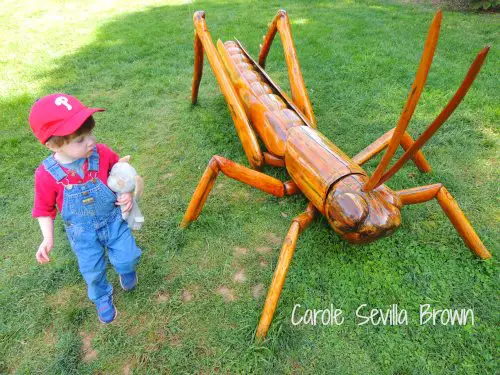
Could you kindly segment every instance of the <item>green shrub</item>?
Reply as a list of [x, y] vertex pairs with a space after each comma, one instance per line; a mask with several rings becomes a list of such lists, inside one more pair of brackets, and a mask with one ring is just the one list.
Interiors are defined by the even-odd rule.
[[494, 11], [500, 11], [500, 0], [442, 0], [438, 1], [434, 0], [431, 2], [435, 3], [437, 2], [439, 6], [445, 9], [458, 10], [463, 11], [470, 10], [485, 11], [483, 10]]
[[471, 9], [480, 10], [497, 10], [497, 12], [500, 8], [500, 0], [470, 0], [469, 8]]

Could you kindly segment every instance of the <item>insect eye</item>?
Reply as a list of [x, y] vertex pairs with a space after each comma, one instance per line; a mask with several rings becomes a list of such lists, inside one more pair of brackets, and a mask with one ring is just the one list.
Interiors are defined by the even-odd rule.
[[348, 228], [352, 229], [356, 227], [364, 221], [368, 213], [368, 208], [367, 203], [360, 195], [351, 193], [342, 193], [332, 197], [328, 211], [329, 216], [336, 224], [338, 226], [347, 230]]

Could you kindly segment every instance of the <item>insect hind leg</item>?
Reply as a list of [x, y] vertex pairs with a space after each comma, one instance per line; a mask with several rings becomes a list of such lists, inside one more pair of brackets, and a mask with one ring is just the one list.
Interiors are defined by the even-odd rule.
[[292, 99], [294, 103], [304, 114], [308, 119], [312, 127], [316, 128], [316, 124], [309, 96], [307, 92], [297, 55], [292, 36], [290, 22], [286, 10], [279, 10], [271, 23], [260, 47], [259, 60], [259, 64], [263, 69], [265, 66], [265, 62], [276, 33], [279, 33], [282, 43], [286, 62], [288, 69], [288, 73], [292, 95]]
[[256, 339], [261, 340], [265, 338], [274, 316], [275, 311], [281, 294], [286, 277], [296, 246], [300, 233], [306, 229], [312, 221], [317, 212], [312, 203], [309, 203], [305, 211], [301, 214], [293, 219], [289, 230], [283, 243], [272, 281], [269, 287], [268, 292], [259, 323], [256, 332]]
[[442, 184], [435, 184], [408, 189], [397, 192], [403, 204], [403, 205], [416, 204], [425, 202], [435, 198], [469, 249], [480, 258], [485, 259], [491, 258], [491, 253], [488, 251], [454, 198]]
[[219, 85], [219, 86], [226, 101], [237, 132], [248, 160], [252, 168], [257, 169], [261, 168], [264, 162], [263, 156], [255, 133], [252, 128], [243, 107], [222, 63], [219, 55], [213, 43], [205, 21], [205, 13], [202, 11], [196, 11], [193, 17], [195, 28], [195, 65], [192, 89], [192, 102], [196, 103], [198, 94], [198, 90], [202, 74], [203, 60], [203, 54], [205, 54]]

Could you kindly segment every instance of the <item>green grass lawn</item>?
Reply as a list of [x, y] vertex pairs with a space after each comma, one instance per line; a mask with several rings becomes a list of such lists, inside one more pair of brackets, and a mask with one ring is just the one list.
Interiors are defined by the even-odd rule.
[[[258, 345], [252, 339], [281, 244], [293, 217], [303, 211], [308, 201], [301, 195], [280, 200], [221, 176], [198, 221], [184, 231], [177, 226], [209, 158], [216, 153], [248, 166], [226, 105], [207, 62], [201, 84], [199, 105], [192, 107], [189, 100], [193, 66], [193, 12], [204, 8], [212, 38], [226, 40], [237, 37], [255, 57], [267, 25], [281, 6], [288, 10], [300, 62], [320, 130], [351, 156], [395, 125], [408, 93], [435, 8], [407, 3], [375, 1], [196, 2], [145, 0], [135, 2], [6, 0], [0, 12], [1, 55], [0, 60], [0, 209], [0, 373], [291, 373], [382, 374], [498, 373], [499, 275], [497, 266], [500, 210], [498, 205], [500, 90], [498, 82], [500, 48], [498, 15], [445, 12], [439, 44], [429, 78], [409, 131], [415, 137], [430, 123], [455, 92], [477, 52], [486, 44], [493, 45], [483, 69], [463, 103], [424, 150], [434, 170], [429, 174], [420, 174], [410, 162], [388, 183], [394, 190], [440, 182], [454, 195], [494, 258], [481, 262], [468, 250], [436, 202], [403, 208], [402, 226], [393, 236], [365, 246], [353, 246], [341, 240], [328, 226], [325, 219], [315, 220], [300, 239], [267, 341]], [[33, 137], [26, 120], [33, 100], [53, 92], [71, 93], [88, 105], [108, 108], [96, 116], [98, 139], [123, 155], [132, 154], [133, 164], [144, 177], [146, 186], [141, 208], [148, 222], [135, 236], [144, 253], [139, 269], [139, 289], [127, 294], [120, 290], [114, 271], [109, 271], [119, 315], [115, 323], [103, 327], [97, 319], [59, 218], [56, 223], [56, 242], [50, 265], [38, 266], [34, 256], [41, 239], [37, 223], [31, 217], [34, 170], [48, 153]], [[418, 325], [418, 306], [428, 302], [436, 308], [474, 308], [476, 325], [458, 326]], [[360, 304], [386, 309], [395, 303], [409, 312], [408, 326], [358, 326], [353, 313]], [[307, 308], [324, 308], [332, 304], [344, 311], [345, 321], [341, 326], [293, 326], [289, 320], [296, 302]], [[287, 91], [289, 87], [280, 41], [275, 42], [268, 59], [267, 71]], [[264, 171], [285, 181], [285, 171], [266, 167]], [[365, 167], [372, 172], [378, 157]]]

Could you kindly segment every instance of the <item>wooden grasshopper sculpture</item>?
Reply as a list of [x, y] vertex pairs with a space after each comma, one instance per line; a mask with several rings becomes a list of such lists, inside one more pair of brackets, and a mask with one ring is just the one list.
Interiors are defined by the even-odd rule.
[[[261, 46], [258, 63], [252, 59], [239, 41], [218, 42], [216, 50], [206, 25], [204, 12], [199, 11], [194, 14], [195, 35], [194, 48], [194, 75], [192, 87], [192, 103], [196, 103], [203, 65], [203, 52], [206, 55], [226, 100], [238, 134], [252, 169], [217, 155], [212, 157], [195, 191], [181, 223], [182, 228], [197, 219], [219, 173], [278, 197], [302, 192], [310, 202], [304, 213], [294, 218], [284, 241], [256, 333], [258, 339], [265, 337], [274, 314], [299, 235], [311, 222], [318, 213], [325, 216], [331, 226], [340, 236], [353, 243], [366, 243], [393, 233], [401, 223], [400, 212], [402, 206], [420, 203], [436, 199], [468, 247], [480, 258], [486, 259], [492, 257], [452, 196], [441, 183], [394, 192], [384, 184], [411, 158], [423, 173], [431, 170], [421, 150], [424, 145], [452, 113], [466, 94], [479, 71], [489, 50], [489, 46], [479, 52], [458, 90], [443, 110], [418, 139], [413, 140], [406, 130], [423, 89], [437, 44], [442, 16], [441, 10], [437, 12], [430, 27], [418, 70], [407, 100], [397, 125], [351, 159], [316, 129], [315, 120], [298, 61], [287, 13], [281, 9], [272, 22]], [[270, 79], [263, 69], [272, 41], [278, 31], [281, 37], [291, 86], [291, 99]], [[292, 180], [284, 182], [258, 171], [265, 164], [285, 168]], [[369, 176], [360, 166], [385, 149], [385, 153], [373, 174]], [[399, 145], [406, 151], [392, 167], [387, 168]], [[257, 139], [257, 133], [267, 150], [262, 152]]]

